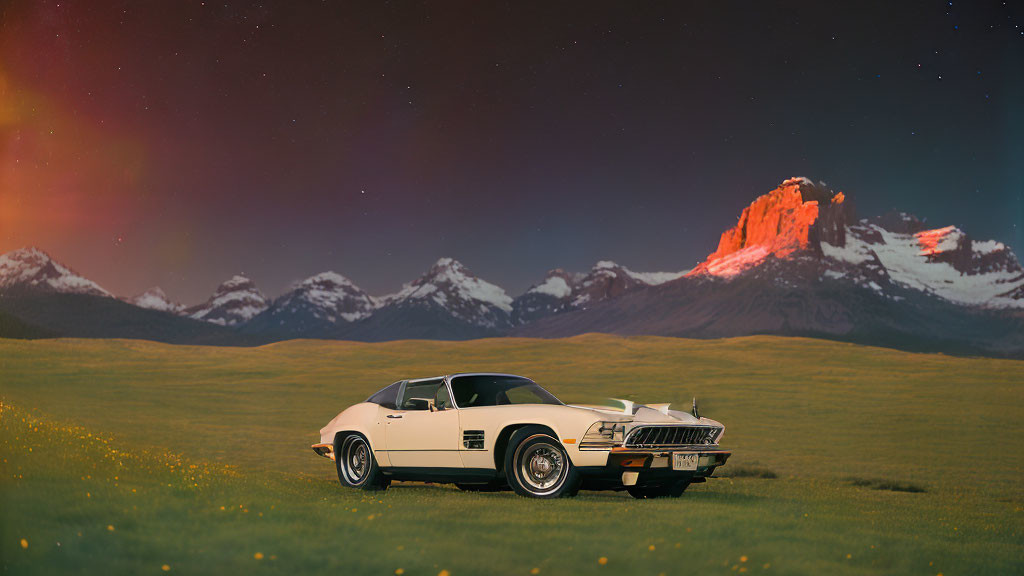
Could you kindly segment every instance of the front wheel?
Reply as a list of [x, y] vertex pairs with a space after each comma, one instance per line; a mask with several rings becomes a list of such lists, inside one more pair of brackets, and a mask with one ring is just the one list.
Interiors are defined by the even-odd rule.
[[356, 433], [352, 433], [336, 441], [335, 448], [335, 459], [339, 480], [345, 486], [367, 490], [385, 490], [391, 482], [382, 472], [376, 462], [372, 450], [364, 437]]
[[527, 426], [515, 432], [511, 438], [505, 460], [505, 471], [509, 484], [516, 493], [522, 496], [537, 498], [553, 498], [573, 496], [578, 492], [582, 480], [559, 441], [547, 429], [536, 426]]

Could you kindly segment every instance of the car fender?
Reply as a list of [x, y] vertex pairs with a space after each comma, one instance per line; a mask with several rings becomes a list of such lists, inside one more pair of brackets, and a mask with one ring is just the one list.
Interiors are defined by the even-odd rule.
[[336, 416], [324, 427], [320, 431], [321, 443], [332, 445], [338, 432], [356, 432], [361, 434], [366, 438], [378, 461], [381, 466], [388, 466], [387, 459], [385, 437], [380, 406], [373, 403], [363, 402], [352, 406], [344, 410]]
[[503, 431], [510, 427], [519, 427], [525, 425], [537, 425], [549, 428], [563, 446], [575, 466], [592, 466], [594, 462], [607, 460], [607, 454], [592, 456], [586, 452], [580, 453], [577, 444], [593, 423], [602, 419], [600, 414], [592, 410], [561, 405], [541, 405], [526, 404], [465, 408], [460, 409], [460, 427], [464, 433], [468, 430], [484, 430], [484, 451], [463, 450], [463, 459], [467, 466], [493, 468], [504, 456], [499, 440]]

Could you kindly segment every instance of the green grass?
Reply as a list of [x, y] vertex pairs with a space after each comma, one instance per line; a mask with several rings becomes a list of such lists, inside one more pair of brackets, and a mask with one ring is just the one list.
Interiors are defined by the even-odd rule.
[[[295, 341], [254, 348], [175, 346], [124, 340], [0, 340], [0, 571], [15, 574], [158, 574], [166, 564], [172, 573], [257, 573], [428, 574], [564, 574], [754, 573], [777, 574], [1007, 574], [1024, 572], [1024, 362], [925, 355], [815, 340], [761, 337], [708, 341], [645, 337], [625, 338], [589, 335], [561, 340], [497, 339], [463, 342], [397, 342], [377, 344]], [[723, 445], [735, 452], [722, 477], [693, 487], [680, 499], [636, 501], [621, 493], [586, 493], [566, 501], [532, 501], [506, 493], [463, 493], [447, 486], [397, 485], [383, 494], [341, 489], [331, 463], [309, 450], [321, 426], [343, 408], [396, 379], [470, 370], [506, 371], [531, 376], [565, 400], [579, 402], [611, 396], [688, 405], [692, 396], [702, 398], [702, 412], [727, 424]]]

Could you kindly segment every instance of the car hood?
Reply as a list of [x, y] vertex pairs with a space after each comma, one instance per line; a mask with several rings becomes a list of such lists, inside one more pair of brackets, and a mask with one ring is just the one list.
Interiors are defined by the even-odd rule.
[[688, 412], [670, 409], [670, 404], [650, 404], [642, 405], [626, 400], [612, 399], [624, 405], [623, 410], [605, 406], [587, 405], [570, 405], [571, 407], [589, 410], [600, 414], [600, 418], [607, 421], [659, 424], [716, 425], [716, 421], [701, 417], [696, 417]]

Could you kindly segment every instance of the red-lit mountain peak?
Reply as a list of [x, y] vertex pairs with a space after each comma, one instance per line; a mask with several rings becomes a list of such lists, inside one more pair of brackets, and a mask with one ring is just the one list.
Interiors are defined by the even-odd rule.
[[844, 195], [830, 190], [823, 183], [816, 185], [805, 177], [790, 178], [767, 194], [761, 196], [742, 211], [737, 225], [722, 234], [717, 250], [687, 275], [705, 274], [722, 277], [732, 277], [772, 256], [784, 258], [796, 251], [815, 247], [821, 239], [835, 239], [840, 246], [845, 236], [846, 209]]
[[915, 236], [921, 249], [921, 255], [934, 255], [957, 249], [964, 234], [953, 225], [942, 228], [917, 232]]

